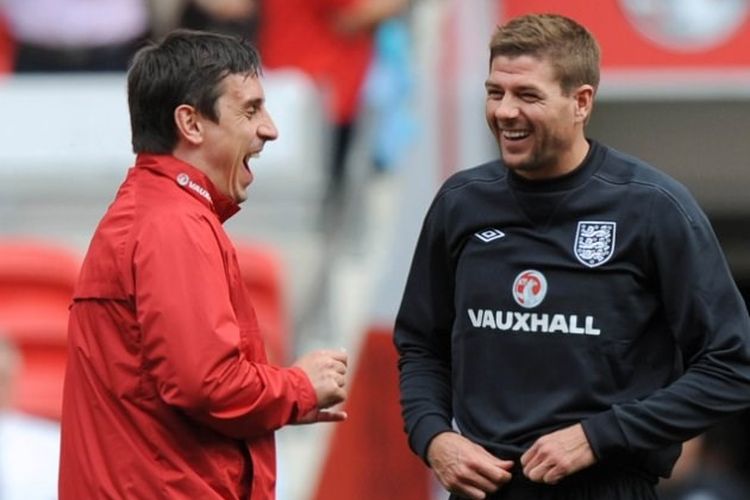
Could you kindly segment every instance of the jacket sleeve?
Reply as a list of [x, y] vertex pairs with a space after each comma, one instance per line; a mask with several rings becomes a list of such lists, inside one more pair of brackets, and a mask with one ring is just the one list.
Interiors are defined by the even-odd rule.
[[315, 408], [317, 400], [309, 379], [300, 368], [279, 368], [247, 359], [240, 348], [240, 327], [230, 299], [230, 291], [219, 242], [210, 223], [197, 214], [153, 217], [145, 225], [134, 250], [134, 274], [137, 315], [142, 331], [143, 367], [154, 382], [161, 399], [219, 432], [232, 437], [249, 439], [267, 434]]
[[426, 461], [426, 451], [431, 440], [438, 434], [452, 429], [451, 366], [450, 336], [455, 315], [453, 301], [454, 266], [450, 261], [444, 226], [436, 200], [427, 215], [417, 244], [399, 312], [396, 319], [394, 341], [399, 354], [400, 385], [402, 413], [411, 449]]
[[690, 195], [684, 192], [679, 199], [665, 191], [655, 197], [650, 216], [649, 241], [655, 287], [660, 295], [665, 315], [682, 357], [684, 372], [673, 383], [644, 399], [616, 405], [609, 410], [582, 423], [596, 455], [601, 458], [620, 451], [652, 450], [674, 443], [682, 442], [702, 432], [725, 416], [750, 406], [750, 319], [743, 301], [735, 285], [720, 247], [707, 219]]

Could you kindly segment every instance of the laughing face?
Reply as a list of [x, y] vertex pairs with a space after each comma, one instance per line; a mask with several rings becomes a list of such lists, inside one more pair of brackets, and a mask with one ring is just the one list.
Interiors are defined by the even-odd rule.
[[264, 105], [265, 101], [264, 91], [258, 77], [250, 75], [230, 74], [223, 80], [221, 88], [222, 92], [216, 103], [217, 121], [204, 120], [204, 157], [209, 168], [207, 173], [218, 190], [240, 204], [247, 199], [247, 190], [253, 179], [253, 175], [250, 169], [251, 159], [258, 156], [267, 141], [276, 139], [278, 134], [274, 124]]
[[497, 141], [506, 167], [529, 179], [540, 179], [557, 177], [575, 169], [581, 162], [589, 148], [582, 130], [590, 109], [593, 97], [593, 88], [585, 84], [566, 95], [562, 89], [551, 64], [546, 60], [526, 55], [516, 57], [497, 56], [492, 60], [489, 77], [486, 82], [486, 118], [490, 129]]

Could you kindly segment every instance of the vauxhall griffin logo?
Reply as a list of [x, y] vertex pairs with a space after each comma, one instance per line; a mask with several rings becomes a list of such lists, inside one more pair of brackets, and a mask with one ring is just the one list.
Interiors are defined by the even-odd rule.
[[210, 202], [213, 202], [210, 194], [207, 190], [197, 183], [190, 178], [187, 173], [181, 172], [176, 177], [176, 183], [182, 187], [186, 187], [192, 190]]
[[516, 277], [513, 284], [513, 296], [515, 300], [521, 307], [528, 308], [533, 308], [539, 305], [545, 298], [547, 291], [547, 281], [543, 274], [535, 270], [525, 270]]
[[[492, 330], [501, 332], [565, 334], [599, 336], [601, 331], [597, 326], [594, 316], [588, 315], [542, 312], [498, 310], [479, 308], [466, 308], [471, 327]], [[528, 269], [518, 274], [513, 283], [512, 294], [517, 304], [526, 309], [533, 308], [541, 304], [547, 293], [548, 287], [546, 277], [539, 271]], [[554, 303], [549, 305], [554, 308]]]

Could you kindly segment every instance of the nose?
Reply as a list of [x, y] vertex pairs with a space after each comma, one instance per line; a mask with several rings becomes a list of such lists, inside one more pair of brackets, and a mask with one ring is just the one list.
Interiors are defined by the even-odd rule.
[[495, 112], [495, 118], [502, 121], [515, 119], [519, 114], [519, 108], [513, 97], [507, 93], [500, 99], [500, 100], [496, 107]]
[[272, 141], [277, 139], [278, 135], [278, 131], [269, 113], [266, 111], [263, 122], [259, 125], [258, 130], [258, 135], [262, 138], [267, 141]]

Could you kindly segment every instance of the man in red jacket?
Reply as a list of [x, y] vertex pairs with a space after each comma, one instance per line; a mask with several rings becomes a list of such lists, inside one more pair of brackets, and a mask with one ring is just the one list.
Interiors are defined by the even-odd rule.
[[290, 369], [268, 365], [250, 298], [244, 289], [234, 248], [221, 224], [238, 210], [253, 177], [248, 164], [278, 132], [264, 105], [258, 54], [253, 47], [228, 36], [179, 30], [137, 53], [127, 78], [133, 148], [138, 157], [92, 238], [74, 295], [69, 324], [69, 357], [64, 390], [59, 491], [61, 500], [104, 498], [236, 499], [274, 499], [275, 467], [274, 430], [288, 424], [343, 420], [345, 413], [329, 409], [345, 399], [346, 354], [336, 351], [316, 351], [301, 357]]

